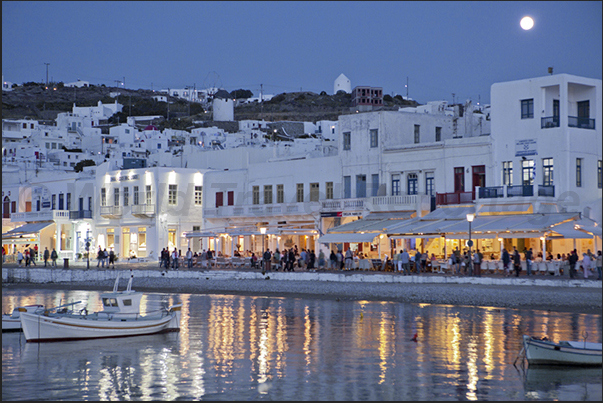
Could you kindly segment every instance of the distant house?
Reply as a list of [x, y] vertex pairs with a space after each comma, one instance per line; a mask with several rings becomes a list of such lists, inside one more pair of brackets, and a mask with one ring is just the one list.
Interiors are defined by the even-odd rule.
[[347, 93], [351, 93], [351, 83], [349, 79], [343, 74], [340, 74], [334, 82], [334, 90], [333, 94], [337, 94], [338, 91], [343, 91]]
[[64, 86], [67, 87], [75, 87], [80, 88], [85, 87], [89, 87], [90, 85], [88, 81], [83, 81], [78, 79], [78, 81], [70, 83], [65, 83]]
[[361, 106], [383, 106], [383, 91], [382, 87], [357, 86], [353, 89], [352, 94], [352, 107]]

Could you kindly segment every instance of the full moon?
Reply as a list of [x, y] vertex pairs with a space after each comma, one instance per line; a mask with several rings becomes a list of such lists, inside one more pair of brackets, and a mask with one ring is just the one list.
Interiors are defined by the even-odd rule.
[[525, 30], [529, 30], [534, 26], [534, 22], [532, 18], [528, 16], [524, 17], [523, 17], [520, 22], [520, 26]]

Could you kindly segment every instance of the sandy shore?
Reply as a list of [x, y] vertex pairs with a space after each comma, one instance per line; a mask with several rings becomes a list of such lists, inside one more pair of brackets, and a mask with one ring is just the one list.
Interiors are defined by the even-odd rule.
[[[257, 295], [293, 298], [319, 298], [349, 300], [393, 301], [398, 302], [491, 307], [568, 312], [602, 315], [602, 294], [600, 288], [550, 287], [535, 287], [500, 285], [458, 284], [410, 284], [368, 283], [356, 282], [352, 283], [301, 281], [256, 280], [244, 279], [217, 280], [213, 279], [191, 281], [186, 279], [160, 278], [137, 278], [132, 287], [138, 291], [164, 293]], [[56, 284], [4, 283], [3, 290], [12, 289], [40, 289], [99, 290], [110, 290], [113, 286], [113, 281], [101, 281], [94, 284], [77, 282]]]

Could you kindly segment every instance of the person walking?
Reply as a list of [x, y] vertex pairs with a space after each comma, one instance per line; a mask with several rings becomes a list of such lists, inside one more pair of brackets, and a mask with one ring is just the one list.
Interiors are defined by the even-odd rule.
[[100, 267], [101, 264], [101, 262], [104, 268], [104, 255], [101, 247], [99, 245], [99, 248], [97, 252], [97, 258], [98, 264], [97, 262], [97, 267]]
[[179, 270], [179, 261], [178, 263], [179, 257], [178, 252], [176, 248], [174, 248], [174, 252], [173, 250], [171, 257], [172, 261], [172, 266], [173, 270]]
[[325, 261], [325, 255], [323, 250], [320, 250], [318, 258], [318, 269], [323, 270], [321, 269], [325, 269], [326, 262]]
[[336, 270], [337, 261], [337, 257], [334, 251], [335, 250], [331, 250], [329, 259], [330, 261], [330, 269], [334, 270], [335, 268]]
[[58, 259], [58, 255], [54, 247], [50, 255], [50, 257], [52, 261], [52, 266], [56, 267], [57, 266], [56, 261]]
[[454, 259], [454, 263], [456, 266], [456, 274], [460, 274], [461, 270], [461, 256], [459, 248], [458, 249], [458, 245], [455, 250], [453, 252]]
[[114, 251], [112, 248], [109, 253], [109, 262], [107, 265], [108, 268], [111, 265], [114, 270], [115, 266], [115, 264], [114, 266], [116, 256]]
[[37, 266], [35, 261], [36, 261], [37, 256], [37, 252], [34, 248], [30, 248], [29, 250], [30, 256], [30, 262], [35, 266]]
[[30, 254], [29, 249], [26, 248], [25, 251], [24, 255], [25, 259], [25, 267], [29, 267], [30, 265]]
[[603, 265], [602, 252], [600, 249], [597, 253], [596, 260], [596, 266], [598, 273], [598, 280], [602, 280], [602, 273]]
[[526, 262], [527, 277], [531, 275], [531, 270], [533, 258], [533, 250], [531, 247], [528, 251], [527, 248], [524, 252], [524, 255]]
[[510, 256], [506, 248], [503, 248], [502, 258], [503, 268], [505, 272], [505, 277], [508, 277], [510, 274], [510, 270], [509, 266], [510, 262]]
[[109, 254], [106, 248], [104, 248], [103, 251], [103, 267], [104, 267], [106, 263], [107, 267], [109, 266], [109, 260], [108, 262], [109, 256]]
[[474, 275], [478, 277], [481, 277], [481, 264], [483, 257], [482, 253], [481, 253], [478, 248], [475, 252], [473, 257]]
[[190, 270], [193, 266], [193, 254], [190, 247], [189, 249], [188, 247], [188, 251], [186, 252], [187, 266]]
[[568, 259], [569, 265], [569, 271], [570, 279], [574, 279], [576, 275], [576, 271], [575, 267], [578, 260], [577, 250], [575, 248], [571, 253]]
[[415, 264], [416, 270], [416, 274], [420, 274], [422, 270], [421, 265], [421, 261], [422, 255], [419, 251], [418, 248], [414, 257]]
[[47, 267], [47, 263], [50, 257], [50, 253], [47, 246], [46, 248], [45, 246], [45, 250], [43, 254], [44, 263], [44, 267]]
[[23, 253], [20, 251], [18, 251], [17, 254], [18, 267], [21, 267], [23, 259], [24, 259]]
[[583, 253], [583, 257], [581, 267], [582, 265], [584, 279], [588, 279], [591, 265], [591, 260], [590, 256], [586, 253]]
[[521, 257], [516, 247], [514, 247], [513, 260], [514, 269], [516, 274], [515, 276], [518, 278], [521, 270]]
[[400, 249], [399, 253], [395, 255], [394, 260], [395, 264], [395, 268], [396, 266], [398, 272], [401, 273], [403, 272], [403, 269], [401, 257], [403, 251], [404, 250]]
[[263, 259], [264, 267], [263, 273], [268, 272], [270, 271], [271, 267], [271, 253], [269, 249], [266, 249], [263, 255]]
[[345, 253], [345, 270], [351, 270], [353, 267], [353, 254], [350, 248], [348, 248]]
[[409, 253], [405, 250], [402, 250], [401, 256], [400, 257], [402, 265], [403, 270], [405, 275], [411, 275], [410, 266], [410, 257]]

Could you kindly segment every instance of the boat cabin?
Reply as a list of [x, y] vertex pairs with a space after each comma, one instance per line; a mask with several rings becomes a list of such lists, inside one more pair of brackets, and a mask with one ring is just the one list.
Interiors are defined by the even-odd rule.
[[126, 291], [120, 292], [101, 293], [101, 299], [103, 306], [103, 312], [120, 313], [139, 313], [140, 303], [143, 294], [142, 292]]

